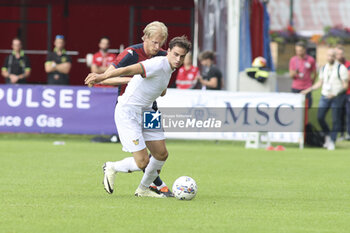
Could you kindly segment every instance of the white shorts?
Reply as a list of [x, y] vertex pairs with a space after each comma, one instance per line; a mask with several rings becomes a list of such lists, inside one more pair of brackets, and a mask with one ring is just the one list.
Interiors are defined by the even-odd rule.
[[130, 152], [134, 152], [139, 151], [147, 147], [145, 143], [147, 141], [164, 140], [165, 138], [163, 130], [147, 129], [143, 129], [142, 122], [143, 124], [142, 116], [142, 112], [140, 108], [121, 106], [117, 104], [115, 110], [115, 115], [114, 113], [116, 127], [117, 127], [118, 134], [123, 147], [123, 151]]

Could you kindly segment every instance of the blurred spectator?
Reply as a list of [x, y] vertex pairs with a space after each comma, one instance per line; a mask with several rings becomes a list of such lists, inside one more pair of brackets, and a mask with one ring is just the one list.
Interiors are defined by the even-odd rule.
[[108, 37], [103, 37], [100, 39], [99, 46], [99, 52], [98, 52], [93, 55], [93, 59], [91, 67], [91, 72], [94, 73], [104, 73], [107, 69], [113, 62], [116, 58], [116, 55], [112, 53], [108, 53], [108, 50], [110, 46], [110, 41]]
[[13, 48], [12, 54], [8, 55], [5, 60], [4, 64], [1, 71], [2, 76], [5, 78], [5, 82], [8, 84], [22, 83], [26, 83], [26, 79], [30, 76], [31, 71], [30, 62], [28, 58], [24, 53], [20, 39], [16, 38], [15, 37], [12, 41], [12, 50]]
[[268, 78], [269, 74], [269, 70], [270, 69], [266, 68], [266, 59], [262, 57], [257, 57], [253, 60], [252, 67], [248, 68], [245, 70], [247, 75], [252, 78], [261, 83], [264, 83]]
[[[309, 88], [302, 91], [301, 93], [306, 94], [318, 88], [322, 87], [321, 93], [321, 97], [319, 102], [318, 111], [318, 120], [321, 127], [324, 133], [326, 134], [324, 147], [325, 147], [329, 150], [335, 150], [335, 144], [338, 132], [340, 132], [341, 128], [341, 124], [340, 120], [341, 116], [341, 108], [345, 100], [345, 92], [348, 87], [348, 72], [347, 68], [336, 60], [335, 51], [334, 49], [329, 49], [327, 55], [327, 63], [320, 71], [319, 75], [319, 79], [314, 85]], [[331, 107], [332, 113], [332, 122], [333, 128], [331, 132], [325, 119], [327, 112]]]
[[[293, 93], [300, 93], [301, 91], [311, 87], [316, 78], [316, 65], [315, 60], [313, 57], [306, 54], [306, 44], [303, 42], [298, 42], [295, 47], [296, 56], [291, 58], [289, 64], [289, 71], [290, 75], [293, 80], [292, 85], [292, 89], [291, 89]], [[310, 92], [305, 96], [308, 101], [308, 108], [312, 107], [312, 93]]]
[[[345, 138], [346, 140], [350, 140], [350, 100], [349, 101], [347, 97], [342, 108], [341, 119], [341, 129], [340, 134], [341, 134], [339, 139], [341, 140]], [[350, 61], [346, 60], [345, 56], [344, 55], [344, 48], [341, 46], [337, 46], [335, 50], [336, 52], [336, 59], [337, 59], [339, 63], [343, 64], [348, 70], [349, 73], [350, 71]], [[350, 87], [349, 85], [347, 92], [347, 94], [350, 94]], [[347, 131], [347, 135], [345, 137], [345, 131]], [[345, 106], [349, 105], [348, 107], [347, 107]]]
[[350, 140], [350, 79], [348, 83], [348, 88], [346, 92], [346, 98], [345, 102], [346, 106], [346, 114], [347, 118], [346, 116], [347, 124], [347, 135], [345, 139], [348, 140]]
[[177, 88], [182, 89], [188, 89], [193, 88], [197, 81], [196, 77], [199, 75], [199, 68], [192, 65], [192, 56], [191, 52], [188, 52], [185, 57], [183, 66], [179, 68], [178, 73], [176, 79], [176, 84]]
[[215, 58], [214, 52], [210, 51], [204, 51], [199, 55], [199, 59], [201, 63], [202, 67], [202, 76], [198, 76], [198, 80], [202, 85], [202, 89], [217, 90], [221, 90], [222, 88], [222, 74], [220, 70], [214, 65], [214, 56]]
[[57, 35], [54, 43], [55, 47], [53, 51], [48, 54], [45, 64], [45, 70], [47, 74], [48, 72], [48, 82], [46, 83], [53, 85], [69, 85], [69, 74], [71, 67], [71, 58], [70, 56], [66, 54], [65, 45], [65, 40], [63, 35]]

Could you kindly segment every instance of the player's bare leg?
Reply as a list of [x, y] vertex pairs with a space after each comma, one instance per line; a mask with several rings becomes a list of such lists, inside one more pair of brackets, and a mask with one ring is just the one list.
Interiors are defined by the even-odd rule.
[[149, 158], [148, 153], [146, 148], [143, 149], [139, 151], [135, 152], [132, 153], [136, 164], [140, 170], [142, 170], [146, 168], [149, 162]]
[[165, 161], [166, 160], [168, 156], [168, 152], [166, 148], [165, 140], [157, 140], [155, 141], [147, 141], [145, 142], [147, 147], [151, 153], [151, 155], [155, 157], [157, 159], [161, 161]]

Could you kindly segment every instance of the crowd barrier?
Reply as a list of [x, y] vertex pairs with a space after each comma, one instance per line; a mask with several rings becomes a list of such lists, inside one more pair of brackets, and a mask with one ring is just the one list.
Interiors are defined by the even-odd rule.
[[[99, 134], [110, 135], [116, 133], [114, 121], [114, 109], [118, 92], [117, 88], [90, 88], [82, 86], [19, 85], [0, 85], [0, 132], [60, 133], [65, 134]], [[241, 132], [212, 132], [208, 131], [204, 132], [194, 130], [193, 132], [176, 132], [165, 129], [167, 138], [182, 139], [239, 140], [245, 140], [251, 131], [269, 131], [270, 141], [299, 143], [303, 143], [305, 97], [301, 94], [285, 93], [278, 93], [240, 92], [189, 90], [168, 89], [167, 94], [157, 99], [159, 108], [168, 111], [172, 109], [187, 108], [187, 109], [196, 108], [207, 109], [204, 111], [209, 112], [218, 107], [225, 111], [225, 124], [230, 121]]]
[[303, 148], [304, 138], [305, 112], [305, 96], [301, 94], [289, 93], [263, 92], [239, 92], [217, 91], [191, 90], [168, 89], [167, 94], [163, 97], [157, 98], [158, 105], [162, 110], [162, 107], [185, 108], [198, 108], [205, 109], [205, 112], [225, 108], [225, 115], [224, 117], [229, 124], [233, 124], [240, 131], [224, 132], [166, 132], [166, 137], [174, 139], [233, 140], [245, 141], [253, 131], [267, 131], [271, 142], [276, 142], [299, 143]]
[[0, 85], [0, 132], [17, 132], [40, 133], [80, 134], [114, 134], [116, 131], [114, 121], [114, 109], [118, 93], [118, 88], [90, 88], [82, 86], [61, 86], [39, 85]]

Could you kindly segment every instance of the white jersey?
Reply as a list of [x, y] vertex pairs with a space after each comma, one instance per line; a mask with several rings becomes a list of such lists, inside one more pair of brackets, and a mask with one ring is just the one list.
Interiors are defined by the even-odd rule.
[[169, 62], [166, 56], [158, 56], [141, 62], [142, 67], [144, 71], [144, 76], [139, 75], [135, 75], [129, 82], [125, 91], [123, 95], [118, 98], [118, 105], [123, 106], [131, 106], [145, 108], [149, 107], [161, 94], [167, 87], [170, 81], [171, 75], [174, 70], [172, 70]]

